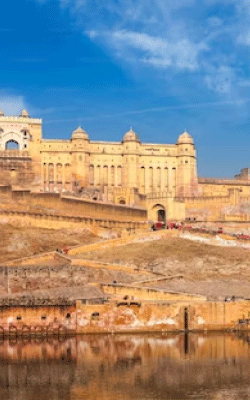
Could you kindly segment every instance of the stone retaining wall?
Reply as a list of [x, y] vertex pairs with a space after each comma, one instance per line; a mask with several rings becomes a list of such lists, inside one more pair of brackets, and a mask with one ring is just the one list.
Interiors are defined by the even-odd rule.
[[7, 307], [0, 307], [0, 335], [55, 335], [75, 333], [88, 333], [155, 332], [202, 331], [243, 330], [250, 328], [250, 301], [232, 302], [227, 303], [219, 302], [205, 302], [201, 303], [182, 301], [152, 303], [133, 301], [120, 301], [104, 304], [86, 304], [87, 300], [76, 300], [76, 305], [27, 307], [23, 306]]

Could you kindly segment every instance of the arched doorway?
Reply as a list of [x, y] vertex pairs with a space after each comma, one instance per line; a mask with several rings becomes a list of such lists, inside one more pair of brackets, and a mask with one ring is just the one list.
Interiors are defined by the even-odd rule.
[[125, 205], [126, 203], [125, 199], [119, 199], [119, 204], [121, 204]]
[[158, 210], [158, 221], [163, 222], [165, 222], [165, 209], [162, 209]]
[[5, 149], [8, 150], [19, 150], [19, 143], [16, 141], [12, 139], [8, 141], [5, 144]]
[[166, 223], [166, 217], [167, 219], [166, 211], [165, 207], [161, 204], [155, 204], [151, 209], [149, 214], [149, 218], [155, 222], [159, 221], [165, 223]]

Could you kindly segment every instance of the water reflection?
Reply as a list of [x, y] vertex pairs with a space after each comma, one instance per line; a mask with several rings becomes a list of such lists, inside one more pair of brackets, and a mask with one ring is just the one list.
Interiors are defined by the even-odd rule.
[[149, 336], [131, 336], [127, 335], [93, 336], [72, 337], [64, 340], [48, 339], [41, 340], [33, 339], [1, 341], [0, 346], [0, 400], [38, 400], [42, 399], [51, 400], [70, 400], [77, 399], [100, 400], [140, 400], [203, 399], [210, 400], [239, 399], [243, 400], [250, 399], [250, 345], [248, 336], [237, 337], [233, 334], [229, 335], [186, 335], [166, 336], [159, 335]]

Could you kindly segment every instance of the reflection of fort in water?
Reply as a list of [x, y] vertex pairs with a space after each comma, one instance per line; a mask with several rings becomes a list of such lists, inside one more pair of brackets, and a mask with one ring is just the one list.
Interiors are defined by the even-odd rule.
[[32, 339], [4, 341], [0, 343], [0, 356], [1, 360], [0, 377], [0, 400], [17, 398], [26, 400], [41, 399], [100, 399], [151, 399], [161, 400], [170, 398], [183, 398], [183, 393], [187, 394], [201, 390], [217, 390], [226, 388], [230, 385], [237, 388], [248, 384], [250, 369], [250, 347], [246, 338], [237, 338], [234, 334], [214, 336], [210, 335], [175, 335], [163, 336], [159, 335], [131, 336], [122, 335], [74, 337], [59, 341], [55, 339], [45, 340]]

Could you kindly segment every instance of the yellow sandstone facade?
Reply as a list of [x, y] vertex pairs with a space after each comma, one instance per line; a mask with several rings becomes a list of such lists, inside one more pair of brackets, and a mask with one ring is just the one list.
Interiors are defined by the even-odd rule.
[[[221, 213], [221, 204], [226, 197], [230, 198], [229, 203], [240, 202], [239, 198], [250, 196], [250, 183], [247, 170], [243, 170], [240, 175], [231, 180], [202, 179], [197, 177], [197, 167], [196, 152], [193, 140], [189, 133], [185, 132], [179, 136], [175, 144], [142, 143], [138, 135], [131, 129], [126, 133], [119, 142], [91, 141], [86, 131], [79, 127], [73, 132], [68, 140], [48, 140], [42, 138], [42, 120], [30, 117], [27, 111], [23, 110], [19, 116], [5, 116], [0, 109], [0, 180], [11, 179], [12, 185], [29, 186], [33, 192], [69, 192], [88, 197], [95, 200], [131, 206], [139, 206], [148, 209], [148, 219], [159, 220], [171, 219], [184, 220], [186, 215], [199, 215], [201, 210], [216, 202]], [[14, 150], [13, 143], [17, 146]]]

